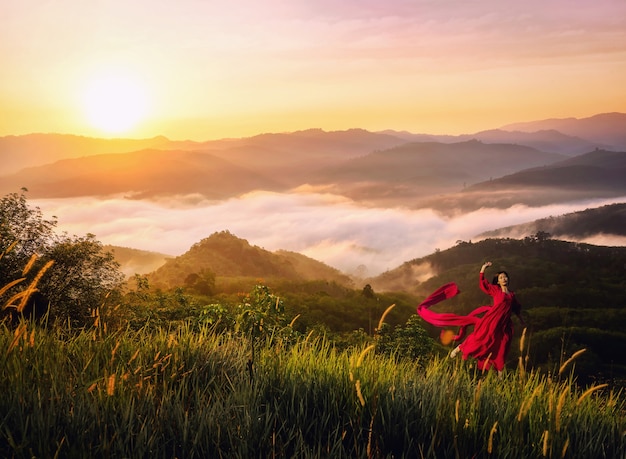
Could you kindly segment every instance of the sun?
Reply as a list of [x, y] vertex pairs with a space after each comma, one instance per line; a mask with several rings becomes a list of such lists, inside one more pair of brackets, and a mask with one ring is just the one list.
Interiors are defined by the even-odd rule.
[[131, 130], [146, 117], [148, 110], [148, 103], [146, 89], [138, 80], [128, 75], [116, 74], [108, 74], [94, 78], [86, 87], [83, 94], [83, 109], [88, 122], [95, 128], [107, 134], [116, 134], [125, 133]]

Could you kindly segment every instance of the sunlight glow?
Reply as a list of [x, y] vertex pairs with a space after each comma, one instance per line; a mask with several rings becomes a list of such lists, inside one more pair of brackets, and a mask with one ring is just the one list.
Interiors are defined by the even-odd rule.
[[123, 75], [103, 75], [91, 81], [86, 88], [82, 100], [85, 114], [89, 123], [94, 127], [106, 133], [126, 133], [144, 119], [148, 111], [148, 100], [145, 87], [131, 77]]

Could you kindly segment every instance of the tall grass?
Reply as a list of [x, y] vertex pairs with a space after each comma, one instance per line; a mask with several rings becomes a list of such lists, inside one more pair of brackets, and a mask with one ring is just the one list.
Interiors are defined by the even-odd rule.
[[494, 373], [480, 373], [468, 361], [433, 358], [420, 364], [375, 354], [370, 347], [337, 352], [327, 340], [310, 336], [291, 347], [275, 342], [259, 350], [252, 384], [248, 372], [249, 344], [238, 338], [215, 333], [211, 328], [104, 332], [101, 327], [76, 332], [59, 326], [43, 329], [24, 321], [15, 328], [0, 325], [0, 383], [4, 393], [0, 400], [0, 457], [111, 457], [156, 458], [377, 457], [414, 458], [517, 457], [626, 457], [624, 398], [609, 387], [578, 387], [573, 377], [551, 377], [528, 371], [510, 371], [501, 378]]

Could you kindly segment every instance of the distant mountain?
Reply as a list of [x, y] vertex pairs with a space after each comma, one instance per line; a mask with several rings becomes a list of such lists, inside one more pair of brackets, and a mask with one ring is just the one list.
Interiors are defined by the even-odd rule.
[[500, 238], [504, 237], [521, 238], [540, 232], [549, 233], [553, 238], [565, 240], [579, 240], [593, 236], [602, 236], [608, 239], [611, 235], [626, 238], [626, 203], [618, 203], [566, 214], [558, 216], [553, 216], [522, 224], [509, 226], [478, 234], [476, 238]]
[[567, 189], [577, 192], [584, 190], [591, 192], [607, 193], [614, 196], [619, 196], [626, 191], [626, 152], [616, 152], [598, 150], [540, 167], [527, 169], [496, 179], [474, 185], [467, 190], [480, 190], [494, 191], [500, 189], [521, 188], [558, 188], [562, 190]]
[[588, 152], [596, 148], [609, 148], [609, 143], [602, 143], [564, 134], [556, 130], [540, 130], [532, 132], [510, 131], [499, 129], [493, 129], [470, 134], [457, 135], [453, 136], [449, 135], [412, 134], [407, 132], [387, 131], [382, 132], [402, 138], [409, 142], [422, 142], [455, 143], [478, 140], [484, 143], [512, 144], [525, 146], [545, 152], [572, 156]]
[[253, 171], [269, 176], [280, 178], [281, 182], [291, 187], [296, 187], [309, 182], [318, 170], [331, 166], [339, 165], [352, 158], [368, 154], [370, 152], [403, 144], [405, 140], [391, 135], [369, 132], [361, 129], [327, 132], [318, 128], [290, 133], [278, 134], [264, 134], [248, 138], [232, 140], [226, 143], [207, 142], [202, 145], [212, 148], [210, 153]]
[[190, 250], [180, 256], [167, 260], [165, 264], [147, 276], [152, 286], [166, 288], [184, 285], [187, 276], [199, 273], [203, 270], [209, 270], [219, 278], [244, 278], [291, 281], [323, 280], [344, 285], [352, 285], [351, 279], [337, 270], [317, 261], [296, 253], [284, 251], [272, 252], [250, 244], [227, 231], [223, 231], [214, 234], [193, 245]]
[[166, 138], [161, 136], [149, 139], [100, 139], [73, 135], [53, 134], [28, 134], [30, 135], [0, 137], [0, 175], [15, 173], [21, 169], [55, 162], [62, 159], [67, 159], [107, 153], [120, 153], [151, 148], [171, 148], [170, 141]]
[[626, 151], [626, 114], [622, 113], [606, 113], [580, 119], [575, 118], [549, 119], [543, 120], [510, 124], [502, 127], [503, 130], [515, 131], [534, 132], [544, 130], [555, 130], [567, 135], [578, 137], [598, 143], [598, 147], [602, 148], [603, 145], [608, 145], [613, 150], [617, 150]]
[[[396, 205], [396, 200], [461, 190], [472, 183], [535, 166], [549, 164], [567, 157], [561, 155], [542, 152], [525, 146], [501, 144], [485, 144], [476, 140], [451, 144], [433, 143], [406, 143], [392, 148], [356, 155], [367, 143], [360, 142], [372, 136], [359, 131], [342, 138], [342, 145], [352, 144], [354, 149], [344, 151], [305, 149], [291, 152], [288, 148], [263, 150], [262, 143], [281, 143], [274, 135], [268, 135], [263, 142], [220, 150], [144, 150], [127, 153], [102, 154], [58, 161], [44, 166], [28, 168], [1, 178], [0, 192], [7, 193], [26, 187], [33, 198], [54, 197], [124, 195], [137, 199], [193, 194], [209, 199], [224, 199], [256, 190], [284, 191], [306, 184], [321, 186], [356, 200]], [[326, 139], [326, 135], [316, 132], [308, 135]], [[385, 136], [383, 143], [399, 141]]]
[[436, 196], [423, 197], [418, 206], [434, 208], [443, 213], [449, 215], [474, 211], [483, 207], [504, 209], [519, 204], [538, 206], [592, 199], [620, 198], [626, 195], [626, 152], [610, 152], [599, 150], [541, 166], [527, 169], [471, 185], [459, 192]]
[[274, 190], [286, 188], [273, 178], [265, 177], [212, 155], [196, 151], [177, 151], [143, 150], [132, 153], [97, 155], [73, 159], [61, 160], [49, 165], [25, 169], [15, 174], [3, 177], [0, 183], [0, 192], [5, 193], [14, 192], [23, 187], [28, 188], [30, 197], [35, 198], [67, 197], [78, 196], [101, 196], [121, 194], [138, 199], [145, 198], [191, 194], [200, 194], [207, 199], [222, 199], [241, 194], [257, 189]]
[[346, 195], [356, 200], [365, 200], [378, 203], [394, 200], [416, 199], [441, 193], [461, 191], [465, 187], [477, 182], [530, 167], [549, 164], [566, 157], [562, 155], [543, 152], [525, 146], [505, 144], [486, 144], [476, 140], [449, 144], [429, 142], [419, 143], [409, 143], [389, 149], [375, 152], [347, 161], [339, 166], [328, 168], [319, 174], [313, 183], [336, 187], [335, 192]]
[[541, 130], [533, 132], [512, 131], [508, 131], [496, 129], [492, 130], [482, 131], [475, 134], [472, 137], [486, 143], [504, 143], [524, 145], [541, 151], [561, 154], [569, 156], [573, 156], [585, 153], [597, 148], [608, 148], [608, 144], [603, 144], [578, 137], [564, 134], [556, 130]]
[[271, 166], [281, 165], [285, 162], [300, 162], [309, 160], [344, 160], [350, 157], [367, 153], [380, 148], [387, 148], [404, 143], [404, 139], [385, 134], [372, 133], [361, 129], [327, 132], [320, 129], [312, 129], [290, 133], [265, 134], [244, 138], [201, 141], [175, 141], [162, 136], [148, 139], [101, 139], [73, 135], [51, 134], [35, 134], [0, 137], [0, 175], [12, 174], [24, 168], [53, 163], [59, 160], [86, 157], [95, 155], [133, 152], [146, 149], [204, 151], [234, 162], [245, 160], [255, 164]]
[[[171, 141], [163, 137], [145, 140], [108, 140], [49, 134], [0, 138], [0, 155], [11, 159], [0, 163], [0, 174], [6, 174], [0, 181], [0, 192], [14, 192], [25, 186], [33, 197], [58, 197], [131, 193], [139, 197], [149, 197], [165, 193], [174, 194], [197, 193], [211, 199], [235, 196], [255, 189], [284, 190], [307, 183], [312, 171], [325, 166], [334, 165], [356, 156], [363, 155], [380, 148], [386, 148], [404, 143], [402, 139], [358, 129], [332, 132], [314, 129], [284, 134], [264, 134], [248, 138], [219, 140], [203, 142]], [[151, 148], [139, 150], [143, 145]]]
[[[202, 141], [173, 141], [163, 137], [148, 139], [100, 139], [52, 134], [0, 137], [0, 193], [16, 192], [25, 186], [32, 198], [120, 195], [137, 199], [149, 199], [164, 196], [194, 195], [201, 199], [226, 199], [256, 190], [289, 192], [300, 187], [343, 195], [365, 205], [388, 206], [432, 207], [445, 213], [472, 210], [481, 206], [504, 207], [523, 202], [531, 205], [610, 196], [622, 193], [622, 167], [599, 166], [601, 152], [609, 153], [626, 138], [626, 114], [610, 113], [583, 119], [548, 120], [510, 125], [503, 128], [459, 136], [413, 134], [403, 131], [370, 132], [360, 129], [326, 132], [318, 128], [288, 133], [269, 133], [245, 138]], [[581, 152], [595, 153], [582, 163]], [[524, 185], [533, 188], [529, 194], [519, 192]]]

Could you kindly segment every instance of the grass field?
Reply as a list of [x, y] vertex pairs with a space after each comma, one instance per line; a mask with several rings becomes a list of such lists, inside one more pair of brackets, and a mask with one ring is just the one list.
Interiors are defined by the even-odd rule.
[[275, 338], [257, 346], [254, 363], [250, 363], [250, 343], [242, 337], [216, 333], [210, 328], [145, 329], [108, 332], [102, 326], [76, 331], [59, 325], [44, 328], [25, 322], [13, 328], [0, 324], [0, 383], [4, 393], [0, 400], [0, 457], [181, 458], [267, 458], [271, 457], [386, 458], [519, 458], [523, 457], [610, 458], [626, 457], [624, 396], [605, 385], [581, 387], [575, 381], [575, 358], [552, 376], [533, 372], [522, 365], [500, 377], [494, 372], [480, 374], [469, 361], [432, 357], [419, 361], [402, 361], [375, 353], [375, 345], [340, 352], [322, 337], [310, 335], [290, 344]]

